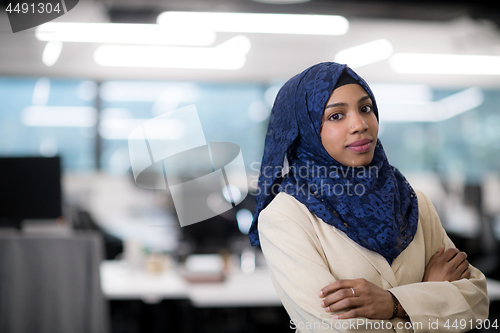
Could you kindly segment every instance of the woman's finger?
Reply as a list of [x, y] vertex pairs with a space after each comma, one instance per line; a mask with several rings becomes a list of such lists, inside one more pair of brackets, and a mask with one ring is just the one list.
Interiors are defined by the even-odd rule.
[[445, 246], [441, 245], [431, 258], [431, 260], [434, 259], [436, 259], [441, 256], [444, 252], [444, 247]]
[[470, 268], [467, 268], [462, 274], [460, 278], [464, 278], [469, 279], [471, 276], [471, 272]]
[[360, 314], [360, 310], [358, 309], [352, 309], [346, 312], [337, 314], [333, 316], [333, 319], [350, 319], [355, 318], [362, 317], [362, 314]]
[[469, 265], [468, 261], [466, 260], [464, 260], [457, 268], [458, 275], [460, 276], [468, 269]]
[[354, 287], [355, 281], [356, 280], [346, 279], [341, 279], [343, 280], [338, 280], [326, 286], [319, 291], [318, 296], [322, 298], [341, 289], [347, 289], [351, 287]]
[[351, 308], [357, 307], [363, 305], [363, 300], [357, 297], [352, 297], [348, 298], [345, 298], [338, 301], [330, 305], [326, 308], [324, 309], [328, 312], [335, 312], [340, 311]]
[[323, 307], [327, 307], [345, 298], [348, 298], [353, 297], [352, 289], [350, 288], [348, 289], [341, 289], [329, 295], [321, 302], [321, 306]]
[[453, 265], [453, 267], [458, 269], [459, 266], [466, 260], [467, 256], [468, 255], [464, 252], [459, 252], [448, 262]]
[[449, 248], [445, 251], [444, 252], [442, 258], [446, 261], [450, 261], [451, 259], [455, 257], [456, 254], [460, 252], [457, 248]]

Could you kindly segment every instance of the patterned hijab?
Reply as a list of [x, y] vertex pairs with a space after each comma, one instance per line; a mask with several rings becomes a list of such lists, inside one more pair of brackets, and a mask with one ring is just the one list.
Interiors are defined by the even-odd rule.
[[[324, 110], [327, 101], [343, 73], [347, 73], [366, 91], [372, 100], [375, 114], [378, 121], [378, 111], [373, 93], [365, 81], [346, 65], [330, 62], [314, 65], [291, 79], [280, 89], [273, 107], [265, 141], [264, 153], [261, 166], [254, 218], [249, 234], [251, 245], [260, 245], [257, 227], [259, 214], [280, 191], [290, 194], [326, 223], [342, 231], [356, 243], [383, 256], [390, 264], [412, 241], [417, 230], [418, 218], [418, 206], [416, 194], [403, 175], [394, 167], [389, 164], [380, 140], [377, 140], [373, 160], [368, 166], [352, 167], [342, 165], [331, 157], [322, 145], [320, 133]], [[284, 165], [287, 160], [288, 168]]]

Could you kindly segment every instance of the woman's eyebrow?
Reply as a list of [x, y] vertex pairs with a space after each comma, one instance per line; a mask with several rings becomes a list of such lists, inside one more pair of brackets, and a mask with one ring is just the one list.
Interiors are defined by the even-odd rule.
[[358, 104], [368, 99], [371, 99], [370, 96], [367, 95], [358, 100]]
[[[339, 102], [340, 103], [336, 103], [328, 105], [325, 108], [325, 110], [329, 108], [340, 107], [347, 107], [348, 105], [347, 103]], [[364, 96], [358, 100], [358, 104], [368, 99], [370, 99], [370, 96], [366, 95], [367, 96]]]
[[329, 108], [340, 107], [346, 107], [349, 105], [346, 103], [339, 102], [341, 103], [336, 103], [328, 105], [325, 108], [325, 110]]

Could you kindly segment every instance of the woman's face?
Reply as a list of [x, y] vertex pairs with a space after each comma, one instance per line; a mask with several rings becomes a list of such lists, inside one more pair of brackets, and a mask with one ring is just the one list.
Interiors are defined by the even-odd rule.
[[357, 84], [347, 84], [334, 90], [326, 103], [321, 130], [321, 138], [323, 146], [332, 158], [343, 165], [356, 167], [361, 166], [366, 166], [372, 161], [378, 134], [378, 123], [374, 111], [372, 100], [361, 86]]

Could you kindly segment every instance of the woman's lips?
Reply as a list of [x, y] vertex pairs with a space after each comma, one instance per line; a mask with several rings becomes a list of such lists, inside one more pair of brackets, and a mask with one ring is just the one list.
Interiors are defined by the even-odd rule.
[[348, 149], [354, 152], [361, 153], [368, 151], [371, 147], [372, 143], [372, 140], [366, 139], [362, 140], [360, 140], [352, 143], [346, 147]]

